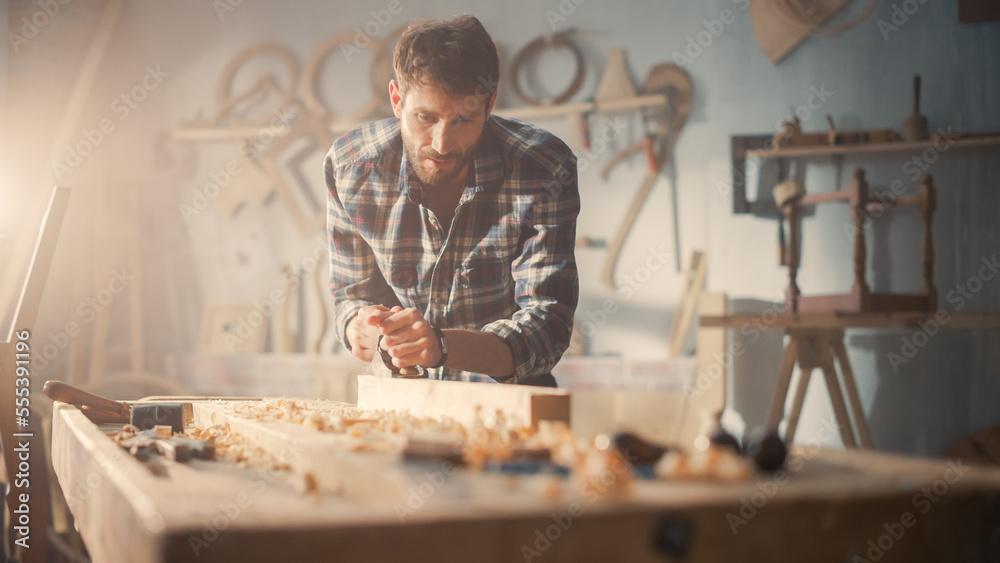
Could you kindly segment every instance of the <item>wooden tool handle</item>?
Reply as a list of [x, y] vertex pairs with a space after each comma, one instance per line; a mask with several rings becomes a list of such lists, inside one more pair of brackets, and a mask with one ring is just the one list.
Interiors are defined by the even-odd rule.
[[612, 289], [616, 288], [614, 277], [615, 268], [626, 238], [636, 220], [639, 212], [655, 184], [659, 174], [650, 172], [646, 177], [627, 212], [609, 249], [602, 273], [602, 280], [605, 285]]
[[913, 114], [919, 114], [920, 99], [921, 79], [919, 75], [915, 75], [913, 83], [914, 93]]
[[60, 401], [79, 406], [86, 406], [124, 416], [128, 416], [130, 408], [127, 403], [115, 401], [95, 395], [60, 381], [51, 380], [45, 383], [43, 389], [44, 394], [54, 401]]
[[96, 424], [115, 423], [130, 423], [130, 415], [127, 413], [122, 414], [101, 409], [96, 409], [85, 405], [78, 407], [83, 414], [90, 420]]
[[655, 174], [659, 172], [660, 168], [660, 164], [654, 148], [654, 143], [655, 137], [652, 135], [646, 135], [643, 140], [647, 161], [650, 173]]

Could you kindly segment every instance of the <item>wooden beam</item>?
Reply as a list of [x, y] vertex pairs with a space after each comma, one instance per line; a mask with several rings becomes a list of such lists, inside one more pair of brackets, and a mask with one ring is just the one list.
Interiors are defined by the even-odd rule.
[[[36, 548], [25, 550], [22, 561], [26, 563], [45, 561], [49, 509], [47, 472], [44, 467], [46, 460], [42, 424], [37, 410], [24, 413], [15, 407], [19, 387], [30, 389], [30, 366], [18, 365], [17, 360], [41, 355], [41, 349], [35, 349], [30, 334], [37, 316], [68, 200], [69, 189], [57, 186], [53, 191], [40, 228], [40, 234], [35, 247], [6, 341], [0, 343], [0, 404], [5, 405], [0, 411], [0, 443], [9, 454], [3, 456], [10, 489], [6, 498], [12, 512], [19, 506], [21, 494], [29, 496], [28, 506], [32, 521], [30, 544]], [[19, 485], [24, 479], [9, 479], [18, 473], [18, 459], [13, 454], [13, 449], [21, 444], [27, 444], [37, 465], [27, 485]], [[19, 366], [28, 368], [29, 386], [18, 386], [16, 380], [23, 376], [16, 371]], [[28, 409], [32, 398], [29, 391]], [[19, 358], [18, 353], [26, 354]]]
[[391, 410], [406, 411], [414, 415], [438, 419], [449, 417], [472, 429], [480, 412], [487, 425], [499, 408], [511, 424], [535, 427], [540, 420], [557, 420], [570, 423], [570, 394], [567, 390], [530, 386], [432, 380], [411, 380], [358, 375], [358, 408], [365, 410]]
[[771, 321], [761, 314], [755, 315], [704, 315], [700, 317], [700, 325], [706, 327], [722, 327], [737, 328], [746, 326], [763, 325], [773, 328], [903, 328], [919, 329], [922, 323], [934, 321], [943, 329], [982, 330], [1000, 330], [1000, 312], [990, 311], [961, 313], [939, 309], [935, 312], [913, 311], [909, 312], [837, 313], [780, 314]]
[[705, 281], [707, 269], [707, 258], [702, 251], [692, 251], [690, 258], [689, 266], [685, 272], [682, 291], [668, 338], [668, 357], [677, 357], [680, 353], [700, 298], [701, 292]]
[[835, 155], [866, 154], [888, 152], [918, 152], [928, 148], [936, 148], [941, 151], [944, 146], [949, 149], [954, 148], [979, 147], [1000, 145], [1000, 135], [984, 137], [969, 137], [963, 138], [959, 134], [940, 141], [895, 142], [873, 143], [850, 145], [832, 145], [793, 147], [778, 149], [751, 149], [746, 152], [747, 157], [769, 158], [790, 157], [809, 157]]

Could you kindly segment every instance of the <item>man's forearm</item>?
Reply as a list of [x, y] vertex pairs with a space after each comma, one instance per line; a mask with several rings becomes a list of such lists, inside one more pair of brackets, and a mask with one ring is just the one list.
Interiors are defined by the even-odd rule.
[[475, 330], [446, 329], [442, 331], [448, 344], [448, 357], [445, 365], [449, 368], [484, 374], [494, 378], [502, 378], [512, 375], [514, 371], [513, 358], [511, 351], [505, 342], [497, 335], [487, 332]]

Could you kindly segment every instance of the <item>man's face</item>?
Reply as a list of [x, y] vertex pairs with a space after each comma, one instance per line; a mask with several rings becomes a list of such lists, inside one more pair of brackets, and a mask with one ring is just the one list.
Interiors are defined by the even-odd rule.
[[396, 82], [392, 81], [390, 85], [390, 95], [395, 115], [399, 119], [403, 143], [406, 148], [409, 167], [421, 183], [429, 187], [440, 187], [464, 179], [485, 125], [488, 110], [492, 109], [496, 94], [487, 99], [474, 95], [453, 97], [441, 88], [434, 85], [420, 84], [410, 85], [404, 96]]

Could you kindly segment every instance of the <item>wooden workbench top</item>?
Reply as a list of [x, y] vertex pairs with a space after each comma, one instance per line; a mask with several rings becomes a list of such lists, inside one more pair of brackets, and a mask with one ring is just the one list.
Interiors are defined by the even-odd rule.
[[[347, 477], [340, 492], [302, 493], [288, 473], [238, 467], [230, 463], [193, 460], [187, 465], [165, 461], [166, 474], [158, 477], [121, 449], [74, 407], [56, 403], [53, 424], [53, 464], [70, 507], [94, 561], [153, 563], [173, 561], [577, 561], [845, 561], [856, 555], [866, 557], [870, 539], [884, 561], [945, 560], [970, 560], [997, 553], [996, 534], [1000, 521], [1000, 470], [868, 452], [799, 448], [783, 472], [735, 484], [636, 480], [628, 498], [602, 498], [600, 487], [614, 485], [615, 473], [582, 489], [577, 481], [546, 475], [512, 475], [453, 470], [441, 463], [404, 464], [393, 453], [328, 455], [331, 436], [299, 426], [284, 444], [290, 461], [317, 469], [324, 462], [337, 471], [369, 470], [387, 490], [360, 489]], [[196, 413], [233, 423], [234, 404], [214, 401], [194, 404]], [[250, 422], [249, 434], [289, 435], [280, 422]], [[879, 539], [891, 531], [900, 537]]]

